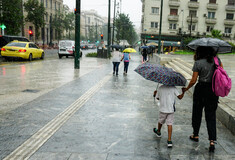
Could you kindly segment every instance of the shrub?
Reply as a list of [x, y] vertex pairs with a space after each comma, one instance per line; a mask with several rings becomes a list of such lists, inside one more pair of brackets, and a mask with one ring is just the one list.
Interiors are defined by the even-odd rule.
[[86, 57], [97, 57], [97, 53], [95, 52], [91, 53], [86, 54]]

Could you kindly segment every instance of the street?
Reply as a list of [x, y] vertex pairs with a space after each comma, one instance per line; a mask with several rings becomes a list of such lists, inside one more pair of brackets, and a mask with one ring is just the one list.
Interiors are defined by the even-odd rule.
[[6, 61], [0, 62], [0, 91], [1, 89], [0, 98], [0, 114], [10, 111], [17, 108], [17, 107], [34, 99], [50, 91], [71, 81], [90, 72], [95, 69], [100, 67], [108, 62], [104, 59], [95, 59], [84, 57], [88, 53], [94, 52], [97, 50], [83, 50], [83, 56], [80, 60], [81, 70], [74, 70], [74, 59], [75, 58], [71, 57], [59, 59], [57, 54], [57, 50], [46, 50], [45, 59], [41, 60], [37, 59], [30, 62], [26, 60], [20, 60]]

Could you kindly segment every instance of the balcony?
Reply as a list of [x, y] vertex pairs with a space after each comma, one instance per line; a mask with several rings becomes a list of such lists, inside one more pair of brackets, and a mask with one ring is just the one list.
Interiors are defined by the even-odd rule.
[[233, 11], [234, 13], [235, 9], [235, 5], [226, 5], [226, 11]]
[[179, 7], [180, 5], [180, 4], [179, 0], [169, 0], [169, 6], [172, 7]]
[[217, 10], [218, 6], [218, 4], [212, 3], [208, 3], [207, 5], [207, 9], [210, 10]]
[[216, 18], [212, 19], [213, 18], [206, 18], [206, 23], [209, 24], [216, 24], [217, 20]]
[[189, 9], [190, 8], [195, 8], [193, 9], [199, 8], [199, 2], [197, 2], [189, 1], [188, 4]]
[[[197, 23], [198, 21], [198, 17], [192, 17], [192, 23]], [[191, 17], [189, 16], [187, 16], [187, 22], [190, 23], [191, 21]]]
[[229, 20], [231, 19], [225, 19], [224, 22], [225, 25], [231, 25], [229, 26], [235, 25], [235, 20], [231, 20], [233, 19]]
[[179, 16], [177, 15], [168, 15], [168, 20], [171, 21], [178, 21], [179, 20]]

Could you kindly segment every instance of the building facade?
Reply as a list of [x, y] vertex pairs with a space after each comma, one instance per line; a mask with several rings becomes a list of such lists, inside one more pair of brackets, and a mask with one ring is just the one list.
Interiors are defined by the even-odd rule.
[[[34, 36], [30, 36], [29, 31], [30, 30], [32, 30], [34, 34], [35, 33], [35, 29], [33, 24], [29, 22], [25, 22], [24, 29], [22, 35], [34, 42], [37, 41], [38, 44], [41, 45], [47, 45], [59, 43], [57, 42], [57, 38], [58, 34], [55, 28], [54, 30], [51, 25], [52, 19], [56, 14], [58, 12], [63, 12], [63, 0], [39, 0], [39, 3], [43, 3], [43, 5], [45, 8], [46, 15], [44, 17], [45, 22], [45, 26], [39, 30], [40, 34], [40, 36], [38, 40], [35, 39], [35, 34], [32, 35]], [[25, 17], [27, 16], [27, 12], [23, 11], [24, 18]], [[27, 2], [27, 0], [23, 0], [23, 3]]]
[[103, 33], [103, 31], [104, 23], [105, 23], [103, 18], [99, 15], [98, 15], [97, 11], [93, 10], [88, 10], [90, 11], [84, 11], [82, 12], [81, 21], [82, 34], [87, 40], [96, 41], [99, 39], [99, 35]]
[[[235, 0], [163, 0], [162, 29], [162, 40], [180, 41], [181, 37], [185, 35], [190, 35], [194, 37], [204, 37], [211, 34], [210, 31], [213, 29], [220, 30], [223, 35], [223, 38], [234, 43], [235, 39], [235, 20], [234, 16], [235, 10]], [[141, 35], [142, 39], [158, 39], [160, 24], [160, 12], [161, 0], [142, 0], [142, 17], [141, 24], [142, 30]]]

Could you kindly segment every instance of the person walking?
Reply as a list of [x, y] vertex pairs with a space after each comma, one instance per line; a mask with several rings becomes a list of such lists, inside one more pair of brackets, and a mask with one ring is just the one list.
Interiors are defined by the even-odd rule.
[[171, 86], [163, 85], [159, 87], [158, 92], [156, 89], [154, 93], [156, 93], [156, 98], [160, 100], [159, 117], [158, 124], [158, 128], [153, 128], [153, 132], [156, 133], [157, 137], [161, 137], [161, 129], [163, 124], [164, 124], [165, 122], [168, 127], [168, 137], [167, 144], [168, 148], [171, 148], [173, 146], [171, 136], [172, 138], [172, 126], [174, 121], [175, 103], [175, 98], [178, 97], [178, 99], [182, 99], [184, 95], [184, 92], [181, 93], [183, 94], [180, 94], [175, 86]]
[[145, 47], [142, 52], [143, 62], [144, 64], [147, 60], [147, 49]]
[[114, 76], [116, 72], [116, 76], [118, 76], [118, 73], [120, 61], [122, 57], [121, 51], [120, 53], [118, 48], [116, 48], [115, 51], [112, 52], [112, 56], [113, 68], [113, 74]]
[[[215, 148], [216, 134], [216, 110], [218, 106], [218, 96], [216, 96], [212, 90], [212, 79], [215, 68], [214, 58], [216, 55], [216, 53], [212, 47], [208, 47], [200, 46], [196, 49], [196, 52], [194, 56], [195, 61], [192, 69], [193, 73], [192, 78], [191, 80], [186, 88], [182, 88], [182, 91], [185, 92], [191, 88], [195, 83], [196, 85], [194, 91], [193, 96], [193, 100], [192, 121], [193, 133], [189, 138], [193, 141], [198, 142], [199, 140], [199, 132], [201, 123], [202, 115], [203, 108], [204, 108], [208, 134], [209, 136], [209, 152], [214, 152]], [[220, 66], [223, 67], [223, 66], [219, 58], [218, 57]], [[198, 78], [199, 77], [198, 83], [196, 84]]]
[[131, 58], [129, 53], [125, 53], [124, 51], [121, 61], [124, 60], [124, 73], [122, 74], [126, 75], [128, 71], [129, 62]]

